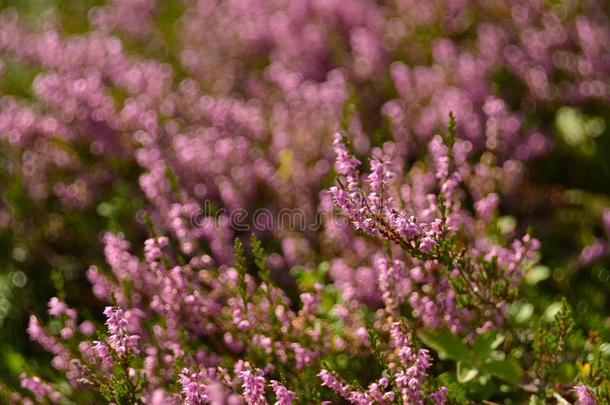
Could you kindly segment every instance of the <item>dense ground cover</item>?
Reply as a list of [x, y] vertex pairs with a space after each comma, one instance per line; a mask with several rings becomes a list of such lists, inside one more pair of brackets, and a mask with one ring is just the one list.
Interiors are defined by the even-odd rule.
[[114, 0], [104, 1], [0, 1], [0, 361], [0, 396], [8, 403], [293, 404], [555, 403], [608, 404], [610, 400], [610, 158], [610, 135], [606, 124], [610, 99], [610, 10], [605, 1], [413, 0], [244, 0], [212, 1]]

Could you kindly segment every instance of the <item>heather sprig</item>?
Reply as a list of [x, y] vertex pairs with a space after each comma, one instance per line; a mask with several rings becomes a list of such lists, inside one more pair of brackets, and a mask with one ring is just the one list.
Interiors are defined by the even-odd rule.
[[[487, 219], [479, 218], [477, 213], [472, 214], [462, 208], [463, 192], [473, 192], [465, 186], [460, 186], [461, 172], [473, 177], [465, 179], [470, 185], [477, 181], [476, 175], [464, 168], [450, 175], [449, 169], [456, 170], [450, 158], [449, 148], [439, 136], [430, 142], [431, 166], [439, 186], [437, 193], [424, 196], [428, 204], [420, 208], [414, 196], [401, 202], [402, 197], [391, 193], [390, 185], [396, 174], [385, 169], [375, 159], [371, 163], [371, 172], [362, 183], [360, 175], [356, 170], [360, 163], [348, 152], [340, 134], [335, 136], [335, 147], [338, 172], [344, 180], [330, 190], [335, 203], [357, 228], [373, 236], [386, 239], [403, 251], [416, 268], [411, 271], [411, 281], [402, 297], [411, 292], [410, 303], [417, 311], [422, 291], [417, 291], [417, 284], [425, 279], [427, 272], [438, 272], [439, 282], [447, 289], [445, 294], [451, 294], [457, 306], [481, 312], [482, 318], [488, 322], [478, 326], [478, 333], [482, 333], [492, 325], [501, 323], [506, 311], [506, 301], [510, 299], [523, 273], [522, 267], [531, 261], [539, 243], [527, 235], [506, 248], [487, 242], [487, 246], [481, 244], [480, 237], [467, 233], [467, 229], [458, 229], [457, 224], [478, 221], [485, 225]], [[394, 289], [397, 282], [388, 282], [381, 278], [379, 286], [388, 290], [390, 283]], [[392, 291], [381, 291], [390, 300]], [[408, 188], [410, 181], [407, 173], [405, 182]], [[455, 325], [457, 333], [464, 325]], [[445, 139], [456, 138], [454, 132]], [[380, 269], [379, 276], [383, 275], [388, 272]], [[406, 267], [405, 263], [399, 262], [399, 267]], [[420, 316], [427, 314], [425, 308]], [[415, 215], [408, 217], [407, 211]]]

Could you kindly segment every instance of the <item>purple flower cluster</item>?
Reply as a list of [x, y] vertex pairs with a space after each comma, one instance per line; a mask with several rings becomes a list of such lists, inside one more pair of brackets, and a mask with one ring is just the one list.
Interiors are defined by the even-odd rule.
[[573, 387], [572, 391], [575, 392], [578, 400], [578, 404], [583, 405], [597, 405], [597, 401], [594, 399], [594, 395], [589, 387], [582, 385], [578, 385]]
[[[353, 404], [366, 405], [375, 403], [384, 404], [395, 403], [396, 391], [391, 389], [390, 380], [400, 395], [403, 404], [423, 405], [425, 401], [423, 386], [428, 376], [427, 372], [432, 360], [426, 348], [415, 352], [409, 344], [407, 336], [402, 332], [400, 323], [394, 322], [389, 325], [390, 331], [392, 351], [389, 355], [388, 371], [392, 378], [383, 377], [369, 385], [365, 392], [361, 392], [344, 383], [331, 372], [324, 369], [318, 374], [323, 386], [327, 387], [348, 401]], [[429, 398], [436, 405], [446, 404], [446, 387], [443, 387], [431, 394]], [[394, 362], [390, 360], [399, 360]]]
[[93, 349], [104, 365], [111, 366], [113, 362], [112, 352], [120, 359], [122, 359], [129, 355], [138, 354], [139, 350], [138, 347], [139, 335], [130, 335], [127, 331], [127, 320], [124, 311], [120, 309], [114, 309], [111, 307], [106, 307], [104, 314], [107, 318], [106, 324], [109, 334], [105, 342], [93, 341]]
[[40, 378], [35, 376], [30, 378], [23, 374], [20, 377], [21, 387], [31, 392], [35, 396], [36, 401], [41, 402], [47, 400], [51, 403], [60, 403], [61, 399], [61, 393], [54, 391], [52, 387], [48, 384], [44, 383]]
[[244, 392], [244, 396], [245, 400], [248, 405], [268, 405], [264, 395], [265, 381], [263, 370], [257, 369], [253, 370], [246, 367], [246, 369], [239, 372], [239, 375], [242, 380], [242, 384]]
[[[335, 141], [337, 160], [336, 167], [341, 180], [330, 192], [337, 207], [351, 220], [355, 228], [390, 241], [396, 248], [389, 263], [381, 249], [374, 255], [373, 268], [378, 276], [378, 301], [382, 301], [390, 312], [404, 302], [409, 302], [415, 317], [420, 318], [424, 326], [434, 328], [445, 327], [457, 334], [472, 332], [482, 333], [501, 323], [507, 308], [503, 295], [517, 286], [523, 275], [523, 267], [533, 260], [539, 243], [527, 235], [504, 246], [494, 243], [481, 231], [492, 223], [499, 198], [496, 191], [507, 175], [487, 162], [470, 163], [465, 142], [457, 140], [450, 150], [440, 136], [433, 138], [429, 145], [428, 166], [415, 166], [402, 179], [402, 184], [393, 183], [397, 177], [387, 166], [403, 167], [404, 163], [397, 157], [385, 156], [382, 163], [377, 158], [370, 161], [371, 173], [361, 177], [357, 169], [360, 164], [349, 152], [338, 134]], [[460, 305], [456, 298], [468, 293], [473, 297], [472, 305]], [[468, 195], [475, 200], [474, 212], [467, 210], [464, 201]], [[345, 291], [345, 276], [338, 274], [338, 287]], [[490, 270], [490, 265], [494, 266], [495, 276], [483, 275]], [[347, 292], [347, 298], [354, 297], [354, 292]], [[455, 245], [458, 238], [462, 241], [459, 248]], [[474, 313], [483, 307], [483, 313]]]
[[[98, 298], [109, 301], [115, 299], [123, 308], [107, 307], [104, 312], [108, 334], [103, 340], [89, 341], [88, 337], [93, 333], [87, 320], [78, 324], [75, 311], [56, 298], [49, 302], [49, 315], [63, 319], [66, 325], [58, 337], [51, 333], [33, 316], [29, 328], [30, 337], [56, 356], [52, 363], [54, 367], [68, 373], [74, 388], [96, 385], [108, 380], [118, 368], [127, 367], [128, 378], [137, 381], [145, 377], [148, 385], [142, 395], [151, 401], [163, 394], [164, 401], [178, 401], [178, 396], [160, 390], [175, 378], [172, 369], [176, 363], [186, 365], [179, 377], [184, 398], [191, 403], [204, 403], [212, 397], [230, 398], [242, 384], [246, 400], [254, 404], [265, 403], [267, 383], [262, 370], [253, 368], [246, 363], [236, 363], [234, 373], [221, 366], [223, 356], [249, 356], [260, 352], [274, 357], [278, 363], [269, 363], [263, 368], [272, 375], [278, 366], [292, 368], [296, 372], [315, 365], [321, 356], [337, 351], [357, 353], [368, 345], [366, 333], [362, 334], [362, 319], [358, 313], [351, 313], [337, 305], [336, 313], [340, 313], [345, 327], [342, 332], [335, 332], [317, 318], [322, 285], [314, 285], [311, 291], [300, 294], [301, 309], [295, 312], [284, 292], [272, 284], [259, 284], [248, 274], [243, 281], [249, 300], [239, 299], [240, 277], [236, 268], [225, 266], [218, 269], [211, 268], [211, 258], [206, 255], [193, 257], [186, 265], [176, 265], [178, 257], [172, 257], [166, 238], [148, 239], [145, 244], [145, 262], [128, 253], [129, 244], [120, 236], [108, 234], [104, 237], [106, 257], [113, 274], [105, 276], [94, 266], [87, 273]], [[272, 381], [270, 385], [279, 404], [290, 403], [295, 394], [277, 381]], [[209, 341], [209, 349], [201, 347], [194, 352], [185, 349], [185, 340], [194, 345], [201, 339]], [[132, 368], [130, 360], [137, 357], [142, 361], [141, 369]]]

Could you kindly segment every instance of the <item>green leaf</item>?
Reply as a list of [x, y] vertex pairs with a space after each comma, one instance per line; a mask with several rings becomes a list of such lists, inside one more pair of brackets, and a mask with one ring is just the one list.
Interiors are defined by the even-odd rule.
[[545, 310], [543, 316], [546, 321], [551, 322], [556, 318], [554, 317], [560, 312], [562, 305], [563, 304], [560, 301], [554, 302], [547, 306]]
[[509, 360], [492, 360], [485, 363], [482, 368], [482, 371], [486, 372], [494, 376], [512, 384], [517, 385], [521, 383], [524, 373], [522, 369], [517, 362], [513, 360], [507, 359]]
[[514, 315], [515, 321], [518, 323], [524, 323], [528, 322], [531, 318], [534, 312], [534, 306], [530, 303], [526, 302], [522, 303], [518, 302], [514, 302], [511, 311]]
[[24, 357], [18, 352], [11, 350], [13, 349], [9, 348], [3, 351], [4, 362], [11, 372], [12, 372], [16, 375], [21, 373], [26, 367], [26, 362]]
[[472, 358], [470, 350], [459, 338], [447, 331], [428, 329], [419, 329], [416, 334], [424, 344], [438, 352], [440, 356], [447, 357], [457, 361], [471, 362]]
[[545, 266], [540, 265], [534, 267], [527, 271], [525, 275], [525, 279], [528, 284], [533, 285], [537, 284], [537, 283], [546, 279], [550, 276], [551, 272], [549, 268]]
[[236, 237], [234, 241], [234, 252], [235, 268], [238, 274], [238, 287], [245, 309], [247, 306], [248, 299], [247, 295], [246, 274], [247, 273], [246, 262], [243, 245], [239, 237]]
[[457, 368], [456, 373], [458, 382], [465, 383], [472, 380], [478, 375], [479, 371], [477, 368], [465, 363], [461, 361], [457, 363]]
[[483, 362], [487, 359], [491, 352], [499, 346], [504, 340], [503, 336], [494, 332], [488, 332], [477, 337], [477, 338], [474, 342], [472, 350], [477, 361]]

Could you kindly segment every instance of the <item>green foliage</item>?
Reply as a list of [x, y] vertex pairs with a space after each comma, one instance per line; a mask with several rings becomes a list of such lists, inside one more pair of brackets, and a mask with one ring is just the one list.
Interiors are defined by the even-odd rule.
[[258, 270], [258, 274], [262, 281], [266, 283], [269, 287], [273, 283], [270, 272], [265, 264], [267, 259], [262, 244], [256, 236], [255, 234], [251, 234], [251, 249], [255, 265]]
[[237, 272], [238, 276], [238, 286], [240, 295], [243, 301], [244, 309], [247, 309], [248, 297], [246, 279], [247, 270], [245, 257], [243, 245], [239, 238], [235, 238], [234, 243], [234, 250], [235, 268]]
[[146, 384], [146, 378], [144, 377], [136, 378], [129, 375], [127, 362], [121, 366], [121, 371], [114, 373], [111, 379], [107, 382], [101, 384], [98, 388], [103, 397], [110, 403], [115, 403], [118, 405], [129, 405], [142, 404], [139, 395]]
[[513, 385], [518, 386], [522, 381], [524, 372], [520, 365], [513, 359], [507, 359], [504, 353], [496, 350], [503, 341], [504, 337], [495, 332], [489, 332], [478, 336], [470, 346], [464, 342], [458, 337], [446, 331], [429, 329], [421, 329], [416, 332], [421, 341], [440, 355], [443, 358], [452, 360], [456, 362], [456, 371], [457, 381], [461, 383], [469, 382], [479, 375], [490, 375]]

